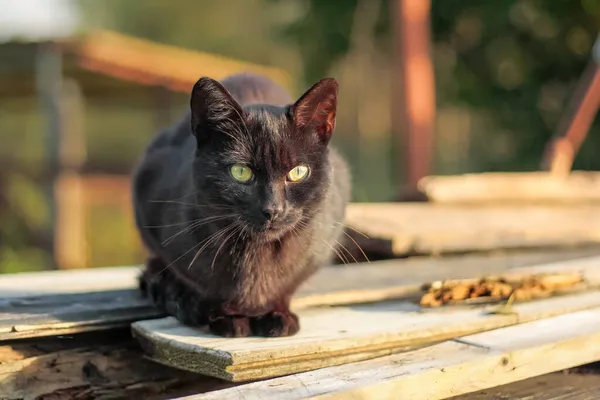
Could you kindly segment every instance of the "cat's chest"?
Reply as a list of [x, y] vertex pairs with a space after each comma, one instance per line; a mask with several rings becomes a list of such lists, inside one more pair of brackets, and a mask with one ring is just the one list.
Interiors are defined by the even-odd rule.
[[253, 307], [259, 307], [279, 299], [295, 282], [302, 271], [310, 261], [310, 250], [303, 247], [303, 242], [296, 240], [278, 242], [267, 249], [247, 249], [246, 253], [241, 255], [237, 266], [236, 277], [237, 296], [240, 302]]

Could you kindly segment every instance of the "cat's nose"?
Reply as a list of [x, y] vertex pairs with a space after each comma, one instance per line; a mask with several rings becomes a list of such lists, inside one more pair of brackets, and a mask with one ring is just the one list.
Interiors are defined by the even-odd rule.
[[268, 205], [270, 206], [265, 206], [262, 211], [262, 212], [264, 216], [267, 221], [275, 221], [280, 218], [283, 214], [284, 213], [284, 209], [282, 205]]

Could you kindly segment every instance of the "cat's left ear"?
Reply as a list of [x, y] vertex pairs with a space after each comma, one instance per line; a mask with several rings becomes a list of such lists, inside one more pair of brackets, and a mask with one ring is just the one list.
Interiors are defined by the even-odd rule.
[[292, 105], [290, 110], [296, 130], [296, 132], [307, 133], [314, 132], [322, 143], [327, 144], [330, 140], [335, 127], [338, 89], [338, 84], [336, 80], [332, 78], [326, 78], [321, 80], [314, 85]]
[[234, 132], [239, 130], [239, 126], [243, 124], [243, 111], [241, 106], [225, 88], [222, 84], [208, 77], [203, 77], [198, 80], [193, 89], [190, 101], [191, 115], [191, 127], [193, 132], [197, 139], [199, 144], [206, 140], [215, 133], [219, 134], [223, 136], [222, 132]]

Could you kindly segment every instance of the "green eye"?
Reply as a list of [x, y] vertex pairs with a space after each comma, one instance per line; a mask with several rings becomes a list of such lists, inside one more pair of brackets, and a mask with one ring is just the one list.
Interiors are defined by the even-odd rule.
[[305, 165], [299, 165], [295, 167], [288, 173], [287, 177], [290, 181], [294, 182], [298, 182], [307, 178], [309, 173], [309, 167]]
[[231, 174], [234, 179], [240, 182], [248, 182], [253, 176], [253, 174], [252, 170], [248, 167], [242, 164], [234, 164], [230, 169]]

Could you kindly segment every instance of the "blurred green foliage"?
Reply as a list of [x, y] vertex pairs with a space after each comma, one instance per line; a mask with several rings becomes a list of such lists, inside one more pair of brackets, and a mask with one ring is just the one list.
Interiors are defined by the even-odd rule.
[[[470, 0], [433, 0], [431, 18], [433, 40], [432, 49], [435, 64], [438, 106], [462, 104], [489, 118], [489, 132], [482, 132], [476, 147], [479, 151], [472, 155], [471, 171], [516, 170], [532, 170], [538, 168], [544, 145], [554, 130], [576, 83], [584, 68], [600, 26], [600, 0], [510, 0], [492, 1]], [[304, 0], [309, 10], [304, 18], [289, 24], [281, 33], [301, 52], [306, 80], [312, 81], [328, 73], [333, 64], [350, 50], [349, 34], [358, 0]], [[600, 145], [599, 124], [597, 120], [575, 164], [575, 168], [588, 169], [600, 169], [600, 158], [593, 153]], [[375, 34], [374, 42], [391, 56], [391, 0], [385, 0]], [[484, 149], [494, 142], [494, 134], [499, 142], [508, 141], [509, 150], [500, 157], [492, 157], [493, 149]], [[264, 0], [283, 4], [285, 0]]]
[[48, 215], [49, 210], [40, 186], [24, 175], [15, 172], [2, 174], [0, 181], [0, 233], [0, 273], [20, 272], [42, 270], [52, 266], [53, 262], [47, 251], [48, 247], [47, 227]]

